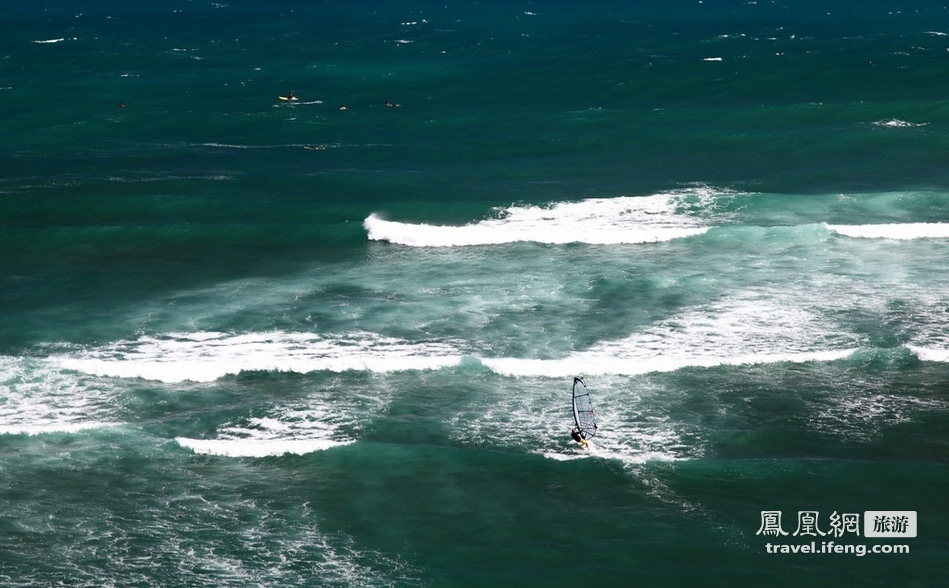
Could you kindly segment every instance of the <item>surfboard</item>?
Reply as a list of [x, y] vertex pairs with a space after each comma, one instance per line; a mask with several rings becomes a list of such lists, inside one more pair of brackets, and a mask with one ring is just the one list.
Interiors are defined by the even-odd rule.
[[278, 96], [279, 100], [284, 101], [297, 101], [299, 97], [296, 97]]

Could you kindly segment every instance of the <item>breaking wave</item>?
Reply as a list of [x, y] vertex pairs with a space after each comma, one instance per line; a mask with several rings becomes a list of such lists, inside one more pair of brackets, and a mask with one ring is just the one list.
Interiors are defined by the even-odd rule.
[[549, 207], [531, 206], [514, 206], [497, 210], [497, 217], [462, 226], [453, 226], [405, 223], [385, 220], [374, 213], [364, 220], [369, 239], [416, 247], [454, 247], [529, 242], [552, 244], [581, 243], [601, 245], [655, 243], [703, 234], [711, 227], [708, 206], [714, 199], [712, 191], [690, 191], [642, 197], [621, 197], [609, 199], [590, 199], [577, 202], [559, 203]]
[[949, 238], [949, 223], [893, 223], [888, 224], [840, 225], [825, 225], [828, 230], [843, 236], [858, 238], [903, 240], [924, 239], [940, 239]]

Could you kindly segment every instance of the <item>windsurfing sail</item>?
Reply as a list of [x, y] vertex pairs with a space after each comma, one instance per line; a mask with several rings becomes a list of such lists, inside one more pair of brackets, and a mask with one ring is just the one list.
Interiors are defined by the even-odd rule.
[[574, 376], [572, 396], [572, 405], [575, 421], [575, 425], [579, 431], [580, 435], [584, 440], [592, 438], [596, 434], [597, 426], [594, 416], [594, 411], [590, 397], [582, 378]]

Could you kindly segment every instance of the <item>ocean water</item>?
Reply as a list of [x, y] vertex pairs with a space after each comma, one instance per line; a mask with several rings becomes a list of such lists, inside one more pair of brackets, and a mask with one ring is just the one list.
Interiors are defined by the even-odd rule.
[[[157, 3], [51, 1], [0, 5], [0, 313], [0, 584], [7, 586], [730, 586], [942, 586], [949, 563], [949, 268], [949, 8], [933, 2], [617, 1], [265, 2], [181, 0]], [[832, 534], [835, 515], [914, 510], [919, 520], [915, 538]], [[601, 426], [589, 452], [571, 442], [570, 383], [584, 376]], [[822, 545], [832, 539], [850, 553], [768, 553], [774, 545]], [[762, 534], [766, 511], [782, 513], [785, 537]], [[816, 512], [818, 535], [800, 527], [801, 512]], [[909, 553], [854, 553], [903, 545]]]

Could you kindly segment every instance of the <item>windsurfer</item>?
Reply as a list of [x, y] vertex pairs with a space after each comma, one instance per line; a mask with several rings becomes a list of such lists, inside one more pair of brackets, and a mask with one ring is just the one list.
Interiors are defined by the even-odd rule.
[[588, 392], [582, 378], [574, 376], [573, 380], [572, 401], [572, 405], [574, 420], [574, 426], [571, 432], [572, 439], [585, 449], [589, 447], [589, 439], [596, 435], [597, 425], [595, 421], [593, 409]]

